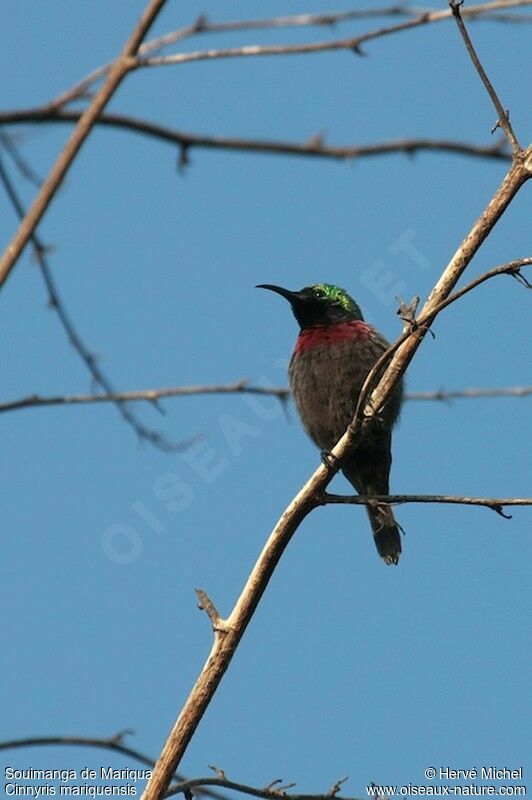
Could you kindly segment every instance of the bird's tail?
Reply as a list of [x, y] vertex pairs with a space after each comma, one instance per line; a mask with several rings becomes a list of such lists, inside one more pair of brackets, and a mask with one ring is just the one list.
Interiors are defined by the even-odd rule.
[[390, 505], [381, 504], [377, 506], [367, 506], [367, 511], [370, 521], [377, 550], [379, 554], [383, 559], [386, 564], [397, 565], [402, 550], [400, 533]]
[[[358, 458], [350, 460], [341, 470], [360, 495], [367, 496], [389, 495], [388, 477], [391, 463], [391, 456], [389, 448], [390, 436], [388, 432], [388, 439], [381, 442], [381, 448], [378, 452], [373, 448], [359, 449], [356, 454]], [[377, 550], [386, 564], [394, 565], [398, 564], [402, 549], [399, 528], [390, 505], [385, 503], [366, 506]]]

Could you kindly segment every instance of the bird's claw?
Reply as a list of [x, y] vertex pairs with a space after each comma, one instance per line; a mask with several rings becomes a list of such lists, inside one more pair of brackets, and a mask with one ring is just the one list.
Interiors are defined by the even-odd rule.
[[332, 452], [328, 451], [321, 451], [321, 460], [324, 466], [331, 472], [336, 473], [339, 467], [339, 463], [337, 458]]

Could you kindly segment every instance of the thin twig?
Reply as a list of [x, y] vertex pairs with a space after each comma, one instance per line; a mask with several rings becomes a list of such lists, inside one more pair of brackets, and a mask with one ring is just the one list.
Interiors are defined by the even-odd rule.
[[461, 10], [464, 0], [449, 0], [449, 5], [471, 60], [489, 95], [498, 115], [498, 121], [493, 131], [497, 127], [501, 127], [505, 133], [515, 155], [521, 151], [521, 147], [516, 137], [509, 119], [509, 113], [504, 108], [495, 90], [478, 57], [468, 32], [462, 18]]
[[[210, 22], [204, 15], [200, 15], [193, 23], [143, 43], [137, 53], [142, 56], [159, 51], [168, 46], [201, 34], [226, 33], [265, 29], [275, 29], [297, 27], [333, 27], [338, 24], [360, 19], [391, 16], [402, 17], [419, 17], [431, 12], [427, 9], [411, 9], [399, 2], [383, 8], [312, 14], [301, 14], [289, 16], [260, 19], [240, 20], [221, 22]], [[106, 75], [110, 68], [112, 62], [100, 66], [49, 103], [50, 108], [58, 109], [75, 100], [85, 98], [91, 86]], [[476, 6], [468, 10], [467, 16], [473, 19], [482, 19], [499, 22], [532, 22], [532, 17], [522, 14], [492, 13], [496, 8], [508, 7], [507, 2], [497, 4], [487, 4], [491, 7]], [[517, 2], [516, 6], [528, 5], [528, 2]]]
[[15, 410], [31, 407], [113, 402], [121, 401], [126, 402], [142, 401], [152, 403], [165, 398], [184, 396], [212, 394], [241, 394], [239, 393], [274, 396], [283, 401], [289, 396], [289, 389], [282, 387], [263, 387], [249, 385], [244, 379], [229, 384], [213, 385], [198, 385], [167, 387], [158, 389], [138, 390], [122, 392], [117, 392], [108, 395], [88, 394], [43, 397], [38, 395], [32, 395], [5, 403], [0, 403], [0, 412]]
[[[335, 146], [326, 144], [322, 137], [311, 137], [306, 143], [204, 135], [182, 131], [123, 114], [107, 113], [100, 116], [95, 124], [102, 127], [109, 127], [127, 130], [178, 146], [182, 154], [182, 164], [184, 164], [189, 151], [194, 148], [321, 158], [341, 161], [396, 153], [410, 155], [423, 151], [440, 151], [491, 159], [507, 161], [511, 158], [504, 139], [492, 145], [480, 145], [448, 139], [412, 138], [397, 139], [374, 143], [357, 145]], [[26, 109], [0, 111], [0, 125], [14, 125], [26, 123], [63, 124], [77, 122], [83, 113], [79, 111], [62, 109], [53, 110], [46, 106]]]
[[479, 506], [486, 507], [507, 518], [512, 518], [502, 512], [505, 506], [532, 506], [532, 498], [492, 498], [448, 495], [423, 495], [419, 494], [370, 496], [344, 496], [325, 492], [317, 497], [322, 505], [335, 504], [363, 505], [372, 506], [383, 503], [392, 505], [409, 504], [445, 504]]
[[[396, 354], [407, 341], [412, 333], [418, 333], [421, 339], [429, 329], [437, 314], [445, 308], [493, 277], [503, 274], [511, 275], [527, 288], [530, 288], [530, 284], [521, 273], [519, 269], [532, 263], [532, 258], [526, 258], [510, 261], [491, 269], [434, 305], [429, 314], [427, 310], [430, 301], [434, 294], [434, 290], [419, 317], [407, 323], [402, 335], [382, 354], [368, 374], [359, 395], [353, 421], [360, 420], [362, 410], [365, 404], [372, 402], [368, 399], [377, 382], [381, 377], [384, 368], [391, 363]], [[485, 214], [480, 217], [476, 225], [482, 233], [487, 218]], [[515, 168], [522, 167], [523, 174], [527, 174], [527, 169], [524, 165], [521, 167], [521, 158]], [[373, 406], [373, 411], [369, 416], [379, 409]], [[504, 182], [501, 191], [501, 199], [505, 199], [502, 193]], [[461, 251], [457, 251], [456, 258]], [[436, 399], [443, 399], [439, 395]]]
[[13, 136], [7, 134], [0, 130], [0, 142], [10, 157], [20, 173], [23, 177], [37, 188], [39, 188], [42, 184], [42, 180], [39, 175], [37, 175], [25, 159], [21, 155], [14, 141]]
[[213, 602], [204, 590], [200, 589], [195, 589], [198, 599], [198, 605], [199, 609], [205, 611], [211, 622], [213, 631], [220, 631], [224, 621], [217, 610]]
[[[392, 25], [383, 27], [354, 37], [320, 42], [290, 45], [248, 45], [243, 47], [214, 49], [147, 58], [138, 58], [138, 67], [150, 67], [229, 58], [311, 54], [329, 51], [348, 50], [363, 55], [362, 46], [365, 42], [450, 18], [452, 14], [451, 9], [442, 11], [422, 11], [414, 18]], [[478, 17], [480, 14], [503, 8], [521, 7], [532, 5], [532, 0], [494, 0], [492, 2], [471, 6], [463, 15]]]
[[[185, 795], [192, 789], [205, 786], [218, 786], [223, 788], [266, 800], [277, 800], [281, 797], [287, 800], [326, 800], [332, 796], [329, 791], [319, 794], [295, 794], [285, 792], [285, 789], [296, 784], [288, 784], [282, 789], [276, 788], [272, 788], [279, 780], [273, 781], [268, 787], [262, 788], [255, 787], [231, 781], [226, 778], [214, 777], [216, 778], [208, 777], [188, 780], [176, 786], [173, 786], [162, 796], [167, 797], [174, 796], [181, 793]], [[346, 798], [340, 800], [359, 800], [356, 798]]]
[[[164, 450], [173, 450], [187, 447], [189, 440], [173, 445], [156, 432], [144, 427], [123, 404], [127, 402], [148, 402], [152, 405], [165, 398], [211, 394], [249, 394], [273, 396], [283, 402], [289, 397], [289, 390], [284, 387], [266, 387], [250, 385], [245, 378], [228, 384], [179, 386], [116, 392], [97, 366], [93, 356], [84, 347], [74, 329], [66, 325], [66, 329], [70, 339], [98, 382], [103, 386], [106, 394], [85, 394], [42, 396], [35, 394], [0, 403], [0, 413], [31, 408], [64, 405], [74, 405], [113, 402], [117, 404], [122, 412], [127, 411], [125, 417], [139, 435]], [[532, 395], [532, 387], [522, 386], [501, 388], [470, 388], [449, 391], [441, 389], [427, 392], [413, 392], [405, 394], [405, 400], [444, 401], [461, 398], [525, 397]], [[437, 307], [438, 312], [491, 278], [503, 274], [511, 275], [519, 279], [529, 289], [530, 284], [520, 272], [521, 267], [532, 265], [532, 258], [524, 258], [507, 262], [488, 271], [454, 293]], [[405, 333], [382, 356], [369, 374], [359, 398], [359, 408], [365, 400], [372, 385], [406, 337]], [[56, 302], [57, 292], [50, 292], [52, 304], [60, 314], [72, 326], [61, 303]], [[45, 262], [44, 274], [51, 278], [45, 257], [45, 250], [40, 243], [36, 249], [37, 257]], [[0, 179], [4, 180], [3, 166], [0, 159]], [[415, 320], [415, 326], [419, 325], [421, 321]]]
[[[244, 379], [233, 383], [214, 385], [190, 385], [118, 392], [110, 394], [82, 394], [43, 396], [35, 394], [0, 403], [0, 413], [31, 408], [64, 405], [80, 405], [111, 402], [147, 402], [152, 404], [156, 401], [167, 398], [201, 395], [249, 394], [271, 396], [283, 401], [287, 400], [290, 395], [289, 389], [285, 387], [267, 387], [250, 385]], [[404, 401], [435, 401], [448, 402], [455, 399], [494, 398], [510, 397], [515, 398], [523, 398], [532, 395], [532, 386], [517, 386], [497, 388], [468, 388], [456, 390], [446, 390], [442, 388], [436, 390], [407, 392], [404, 396]]]
[[[209, 21], [204, 15], [200, 15], [193, 23], [143, 43], [137, 53], [142, 56], [159, 51], [168, 46], [201, 34], [218, 33], [230, 33], [251, 30], [292, 27], [331, 26], [354, 19], [382, 16], [407, 15], [412, 14], [407, 9], [398, 5], [394, 5], [380, 9], [342, 12], [334, 12], [330, 14], [305, 14], [263, 19], [239, 20], [218, 23]], [[91, 86], [108, 72], [111, 62], [99, 67], [69, 89], [62, 93], [48, 105], [52, 108], [59, 108], [72, 101], [84, 97]]]
[[428, 392], [413, 392], [407, 393], [405, 399], [413, 401], [439, 401], [448, 402], [455, 399], [490, 398], [512, 397], [516, 398], [532, 396], [532, 386], [523, 387], [485, 388], [474, 388], [459, 390], [440, 390]]
[[400, 338], [395, 353], [371, 396], [332, 451], [335, 468], [321, 464], [284, 511], [269, 537], [229, 617], [225, 634], [215, 636], [211, 652], [168, 737], [144, 794], [144, 800], [159, 800], [166, 790], [171, 776], [177, 767], [231, 660], [276, 567], [292, 537], [305, 517], [317, 506], [319, 495], [323, 492], [352, 449], [364, 426], [371, 422], [371, 418], [387, 401], [422, 341], [425, 334], [476, 252], [487, 237], [521, 187], [532, 175], [532, 147], [516, 159], [485, 210], [474, 224], [437, 282], [419, 317], [418, 325], [410, 327]]
[[[33, 246], [34, 254], [48, 294], [48, 305], [56, 314], [67, 336], [68, 340], [87, 368], [95, 384], [103, 389], [106, 395], [94, 395], [102, 401], [114, 403], [122, 417], [133, 429], [139, 438], [149, 442], [163, 451], [177, 451], [186, 449], [190, 444], [191, 440], [173, 443], [168, 440], [160, 433], [146, 426], [130, 411], [123, 398], [119, 397], [111, 381], [100, 367], [95, 356], [88, 348], [81, 337], [60, 296], [47, 256], [48, 249], [33, 230], [29, 240]], [[7, 195], [20, 220], [25, 219], [25, 212], [17, 192], [0, 155], [0, 181], [3, 185]], [[156, 398], [152, 398], [152, 403], [156, 403]]]
[[0, 259], [0, 287], [4, 284], [11, 271], [31, 237], [67, 173], [78, 152], [91, 131], [97, 119], [127, 74], [137, 63], [134, 57], [145, 36], [165, 4], [167, 0], [150, 0], [140, 19], [108, 74], [107, 79], [84, 112], [77, 125], [55, 163], [22, 222]]

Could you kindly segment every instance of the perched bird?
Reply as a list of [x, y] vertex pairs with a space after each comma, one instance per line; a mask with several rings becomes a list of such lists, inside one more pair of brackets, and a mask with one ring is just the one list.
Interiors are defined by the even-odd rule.
[[[365, 322], [358, 305], [342, 288], [329, 284], [315, 284], [298, 291], [291, 291], [275, 285], [264, 284], [257, 287], [271, 290], [288, 300], [301, 330], [298, 337], [289, 367], [290, 388], [300, 417], [306, 432], [323, 453], [329, 453], [346, 430], [354, 415], [359, 395], [367, 375], [388, 346], [388, 342], [375, 328]], [[366, 429], [342, 468], [343, 473], [360, 495], [389, 495], [389, 475], [391, 464], [391, 432], [400, 410], [403, 392], [402, 385], [398, 385], [387, 403]], [[375, 507], [366, 506], [378, 552], [387, 564], [397, 564], [401, 551], [401, 538], [391, 507], [385, 503]]]

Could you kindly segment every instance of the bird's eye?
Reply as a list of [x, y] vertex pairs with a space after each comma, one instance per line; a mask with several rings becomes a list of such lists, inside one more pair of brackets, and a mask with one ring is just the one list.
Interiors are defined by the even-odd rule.
[[325, 292], [320, 288], [316, 288], [314, 291], [315, 296], [319, 298], [321, 298], [325, 297]]

